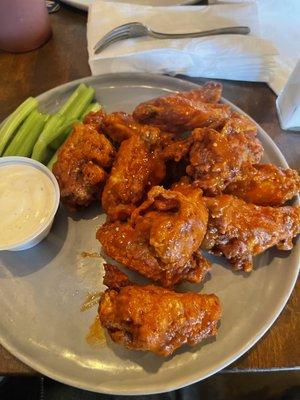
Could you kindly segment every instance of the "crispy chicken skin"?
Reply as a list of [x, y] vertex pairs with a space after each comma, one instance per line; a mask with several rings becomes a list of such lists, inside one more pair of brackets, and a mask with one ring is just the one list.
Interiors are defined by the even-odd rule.
[[139, 133], [141, 129], [141, 125], [130, 115], [123, 112], [113, 112], [113, 113], [106, 115], [103, 122], [103, 127], [105, 134], [111, 138], [115, 143], [121, 143], [122, 141], [127, 139], [134, 135]]
[[127, 275], [120, 271], [116, 266], [104, 263], [103, 266], [104, 266], [105, 274], [103, 280], [103, 284], [109, 288], [110, 289], [114, 289], [118, 291], [121, 287], [126, 286], [132, 284], [127, 276]]
[[104, 110], [102, 109], [98, 111], [89, 113], [85, 118], [84, 121], [85, 124], [93, 125], [95, 129], [102, 132], [111, 139], [114, 143], [119, 144], [124, 140], [129, 138], [135, 134], [139, 133], [140, 128], [140, 124], [134, 120], [132, 116], [123, 112], [114, 112], [110, 114], [106, 114]]
[[263, 149], [259, 141], [251, 135], [240, 132], [234, 132], [229, 135], [222, 134], [210, 128], [205, 128], [201, 129], [195, 129], [192, 133], [192, 138], [193, 142], [189, 154], [189, 164], [186, 171], [193, 179], [201, 182], [201, 187], [206, 194], [211, 195], [215, 195], [221, 193], [230, 182], [234, 181], [246, 165], [259, 161], [263, 153]]
[[288, 200], [292, 199], [300, 190], [300, 177], [297, 171], [289, 169], [283, 169], [271, 164], [255, 164], [244, 169], [240, 177], [235, 181], [227, 186], [225, 190], [225, 193], [234, 195], [246, 201], [246, 202], [258, 205], [263, 205], [278, 206], [282, 205]]
[[230, 135], [221, 133], [211, 128], [199, 128], [194, 130], [190, 136], [186, 139], [173, 142], [164, 149], [164, 157], [167, 159], [172, 159], [179, 162], [182, 158], [187, 165], [186, 172], [193, 180], [197, 180], [206, 195], [213, 196], [222, 193], [229, 183], [236, 180], [239, 176], [244, 168], [251, 164], [259, 161], [263, 153], [263, 149], [258, 139], [249, 133], [234, 131]]
[[94, 129], [100, 132], [100, 133], [104, 133], [103, 130], [104, 119], [106, 118], [106, 114], [104, 110], [101, 107], [101, 109], [95, 112], [91, 112], [84, 117], [83, 123], [94, 127]]
[[103, 133], [111, 139], [113, 143], [117, 145], [121, 143], [125, 140], [135, 135], [143, 134], [147, 129], [161, 135], [162, 141], [169, 141], [174, 135], [168, 132], [162, 132], [156, 127], [144, 125], [141, 124], [132, 117], [132, 115], [122, 112], [114, 112], [110, 114], [106, 114], [102, 109], [100, 111], [94, 112], [89, 113], [85, 118], [84, 123], [86, 123], [94, 126], [96, 130]]
[[201, 247], [218, 255], [224, 255], [230, 262], [234, 269], [242, 269], [248, 272], [253, 269], [252, 257], [261, 253], [272, 246], [276, 246], [281, 250], [290, 250], [293, 246], [292, 240], [296, 235], [300, 233], [300, 206], [293, 207], [287, 206], [279, 208], [258, 206], [247, 203], [242, 200], [230, 195], [223, 195], [212, 198], [206, 198], [205, 202], [209, 210], [209, 219], [207, 232]]
[[164, 131], [178, 133], [180, 134], [195, 128], [220, 124], [229, 117], [231, 113], [229, 105], [217, 103], [220, 99], [222, 90], [222, 85], [217, 83], [209, 82], [198, 89], [188, 92], [182, 92], [173, 94], [163, 97], [156, 98], [146, 102], [142, 103], [136, 107], [133, 113], [133, 117], [139, 122], [143, 124], [150, 124], [158, 127]]
[[180, 267], [186, 264], [192, 253], [198, 249], [204, 237], [206, 230], [208, 218], [208, 214], [203, 202], [201, 193], [199, 189], [191, 189], [187, 195], [174, 191], [165, 190], [161, 187], [154, 187], [148, 194], [147, 200], [137, 209], [132, 214], [131, 222], [134, 228], [143, 236], [147, 236], [150, 244], [155, 250], [156, 254], [165, 265], [170, 267], [171, 269], [178, 265]]
[[182, 97], [183, 97], [192, 101], [200, 101], [206, 103], [217, 103], [221, 100], [222, 90], [223, 89], [222, 84], [217, 82], [210, 81], [201, 86], [194, 90], [185, 92], [181, 92]]
[[[217, 325], [221, 315], [221, 309], [220, 302], [217, 296], [213, 294], [183, 293], [177, 293], [173, 291], [152, 285], [141, 286], [128, 282], [126, 275], [121, 273], [114, 266], [106, 265], [105, 269], [110, 278], [106, 281], [109, 287], [101, 297], [98, 311], [101, 324], [107, 331], [113, 341], [129, 349], [149, 351], [164, 357], [172, 355], [175, 350], [185, 344], [193, 346], [199, 343], [206, 338], [217, 334]], [[115, 274], [117, 282], [112, 282]], [[124, 275], [123, 280], [119, 275]], [[120, 281], [121, 285], [117, 287]]]
[[102, 200], [102, 206], [110, 220], [126, 220], [137, 206], [141, 204], [147, 192], [151, 187], [160, 183], [165, 178], [165, 162], [163, 158], [161, 149], [163, 144], [159, 130], [153, 127], [143, 126], [137, 134], [122, 142], [117, 155], [109, 177], [103, 191]]
[[133, 212], [129, 222], [125, 223], [118, 221], [113, 223], [109, 222], [100, 227], [97, 233], [97, 237], [107, 255], [128, 267], [153, 280], [165, 286], [170, 287], [185, 280], [192, 282], [197, 282], [201, 281], [210, 268], [210, 264], [201, 255], [198, 250], [206, 232], [208, 214], [201, 196], [201, 191], [197, 188], [191, 190], [186, 196], [181, 193], [165, 189], [156, 186], [149, 191], [147, 200]]
[[58, 181], [62, 201], [73, 211], [82, 207], [86, 207], [92, 202], [97, 199], [106, 180], [115, 156], [115, 149], [106, 137], [95, 129], [93, 125], [83, 124], [75, 124], [73, 131], [59, 150], [57, 160], [53, 167], [53, 172]]
[[257, 134], [257, 127], [255, 123], [251, 121], [248, 117], [242, 114], [235, 112], [234, 111], [228, 119], [227, 119], [222, 127], [220, 126], [219, 128], [223, 134], [225, 134], [229, 135], [233, 133], [241, 133], [250, 134], [256, 136]]

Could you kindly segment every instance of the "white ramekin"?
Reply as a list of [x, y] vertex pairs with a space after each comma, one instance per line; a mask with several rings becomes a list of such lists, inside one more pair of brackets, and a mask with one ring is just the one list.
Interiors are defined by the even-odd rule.
[[60, 197], [60, 193], [58, 184], [56, 179], [52, 172], [45, 166], [39, 162], [29, 158], [16, 156], [12, 156], [8, 157], [0, 157], [0, 168], [4, 166], [11, 165], [27, 165], [35, 168], [43, 172], [49, 179], [53, 186], [55, 199], [53, 209], [47, 220], [44, 223], [39, 229], [35, 231], [24, 240], [15, 243], [9, 246], [0, 246], [0, 251], [16, 251], [25, 250], [30, 248], [34, 246], [43, 240], [49, 233], [53, 223], [55, 214], [56, 214], [59, 205]]

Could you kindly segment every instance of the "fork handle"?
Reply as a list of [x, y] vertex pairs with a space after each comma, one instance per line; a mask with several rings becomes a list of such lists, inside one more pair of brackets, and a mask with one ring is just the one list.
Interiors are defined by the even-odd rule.
[[170, 39], [200, 37], [209, 36], [227, 34], [236, 34], [245, 35], [250, 33], [250, 28], [245, 26], [238, 26], [236, 27], [229, 27], [210, 30], [198, 32], [171, 34], [157, 32], [153, 31], [149, 31], [149, 36], [151, 36], [155, 38], [165, 39], [170, 38]]

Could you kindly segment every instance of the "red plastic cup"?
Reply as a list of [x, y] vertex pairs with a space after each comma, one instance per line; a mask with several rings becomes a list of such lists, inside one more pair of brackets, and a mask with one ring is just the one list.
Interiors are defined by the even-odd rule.
[[26, 52], [37, 48], [44, 44], [52, 35], [49, 16], [47, 10], [46, 5], [44, 0], [0, 0], [0, 49], [11, 52]]

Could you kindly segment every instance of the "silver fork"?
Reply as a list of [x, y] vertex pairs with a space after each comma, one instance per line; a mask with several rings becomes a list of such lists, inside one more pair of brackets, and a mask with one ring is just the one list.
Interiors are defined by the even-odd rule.
[[107, 47], [115, 42], [131, 38], [139, 37], [148, 36], [159, 39], [173, 39], [188, 38], [209, 36], [225, 34], [241, 34], [245, 35], [250, 33], [250, 28], [245, 26], [230, 27], [222, 28], [199, 32], [183, 33], [163, 33], [154, 31], [147, 26], [139, 22], [130, 22], [115, 28], [109, 32], [98, 41], [94, 47], [95, 54], [99, 53]]

